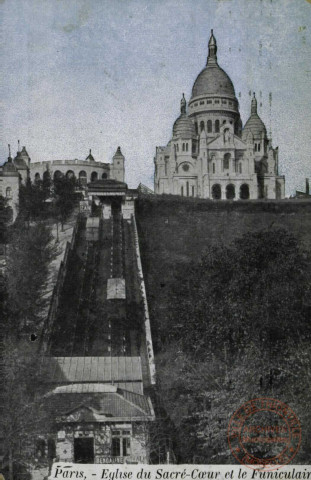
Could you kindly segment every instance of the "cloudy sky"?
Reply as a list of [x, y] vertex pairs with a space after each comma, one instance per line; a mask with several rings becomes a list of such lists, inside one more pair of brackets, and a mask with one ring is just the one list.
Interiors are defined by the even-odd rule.
[[[1, 87], [1, 163], [6, 159], [8, 142], [15, 153], [18, 139], [26, 146], [33, 161], [54, 159], [85, 158], [90, 147], [96, 160], [109, 162], [119, 144], [126, 158], [126, 180], [133, 188], [140, 182], [153, 186], [153, 159], [156, 145], [166, 145], [170, 138], [173, 122], [179, 114], [180, 97], [184, 91], [188, 100], [194, 81], [206, 62], [208, 38], [212, 27], [218, 43], [218, 61], [233, 81], [239, 101], [243, 124], [247, 120], [250, 109], [250, 92], [255, 90], [260, 103], [259, 112], [280, 151], [280, 173], [286, 175], [287, 195], [304, 186], [304, 178], [311, 175], [311, 21], [311, 3], [307, 0], [26, 0], [0, 0], [1, 38], [0, 62], [3, 75]], [[268, 100], [272, 93], [272, 105]]]

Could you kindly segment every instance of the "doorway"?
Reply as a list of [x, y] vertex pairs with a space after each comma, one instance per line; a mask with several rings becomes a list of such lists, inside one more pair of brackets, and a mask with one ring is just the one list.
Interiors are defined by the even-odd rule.
[[74, 441], [74, 459], [75, 463], [94, 463], [94, 438], [75, 438]]

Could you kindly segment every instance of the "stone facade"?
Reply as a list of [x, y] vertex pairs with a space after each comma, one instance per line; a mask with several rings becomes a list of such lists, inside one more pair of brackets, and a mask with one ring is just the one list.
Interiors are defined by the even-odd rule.
[[181, 101], [181, 113], [173, 125], [173, 136], [166, 146], [156, 147], [154, 185], [155, 193], [218, 199], [256, 199], [261, 198], [280, 199], [285, 197], [285, 178], [278, 175], [278, 148], [272, 148], [271, 139], [268, 139], [266, 128], [257, 112], [257, 101], [254, 94], [251, 105], [251, 114], [243, 129], [239, 111], [239, 105], [232, 82], [226, 73], [217, 64], [217, 46], [215, 37], [212, 32], [209, 42], [209, 52], [206, 66], [198, 76], [194, 84], [188, 110], [184, 94]]

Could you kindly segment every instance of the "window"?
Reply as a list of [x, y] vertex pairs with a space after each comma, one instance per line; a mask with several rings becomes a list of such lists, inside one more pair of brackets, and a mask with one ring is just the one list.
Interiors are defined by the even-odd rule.
[[184, 196], [184, 188], [185, 187], [181, 186], [181, 196]]
[[204, 121], [201, 121], [200, 124], [200, 131], [202, 132], [204, 129]]
[[212, 132], [212, 122], [213, 121], [209, 120], [207, 122], [207, 132], [210, 133]]
[[129, 430], [112, 430], [112, 456], [122, 457], [131, 455], [131, 431]]
[[194, 198], [194, 186], [192, 186], [192, 195]]
[[227, 101], [222, 99], [222, 104], [227, 104]]
[[242, 164], [240, 161], [239, 166], [239, 173], [242, 174]]
[[223, 163], [223, 169], [226, 170], [224, 169], [229, 169], [230, 155], [230, 153], [226, 153], [224, 156]]
[[91, 182], [93, 182], [98, 179], [98, 173], [96, 172], [92, 172], [91, 177]]
[[215, 163], [213, 163], [212, 166], [212, 171], [214, 175], [215, 173]]
[[182, 151], [185, 151], [185, 143], [183, 143], [182, 146]]
[[189, 171], [189, 164], [186, 163], [182, 165], [183, 172], [184, 171], [186, 172]]
[[219, 100], [215, 100], [215, 104], [219, 104], [221, 102]]
[[212, 100], [207, 100], [206, 104], [207, 103], [208, 104], [212, 104]]
[[167, 163], [165, 160], [165, 176], [167, 176]]
[[254, 148], [256, 153], [257, 151], [257, 143], [255, 143], [255, 147]]
[[220, 124], [219, 120], [216, 120], [215, 123], [215, 133], [219, 133], [220, 125]]
[[189, 196], [189, 183], [187, 180], [186, 185], [186, 194], [188, 198]]
[[240, 191], [240, 198], [246, 200], [244, 199], [249, 199], [249, 186], [247, 184], [243, 184], [242, 186], [241, 184]]
[[197, 135], [198, 133], [198, 125], [196, 121], [195, 123], [195, 131]]
[[227, 199], [231, 199], [231, 200], [235, 198], [235, 189], [234, 185], [230, 184], [228, 186], [227, 184], [226, 191], [226, 197]]
[[57, 170], [54, 172], [54, 177], [53, 175], [54, 181], [62, 177], [63, 175], [63, 173], [61, 171]]
[[260, 152], [260, 148], [261, 146], [259, 142], [258, 147], [258, 152]]
[[198, 103], [195, 103], [194, 106], [198, 106]]
[[86, 185], [87, 181], [87, 175], [85, 171], [80, 171], [79, 174], [79, 181], [80, 185]]
[[219, 184], [215, 184], [214, 186], [213, 184], [212, 191], [212, 198], [216, 200], [222, 199], [221, 198], [221, 186]]
[[[66, 173], [66, 177], [69, 179], [75, 178], [73, 177], [75, 176], [73, 171], [72, 170], [68, 170]], [[45, 176], [46, 171], [44, 174]]]
[[38, 182], [40, 179], [40, 173], [36, 173], [35, 176], [35, 182]]
[[188, 143], [186, 143], [186, 152], [188, 152]]
[[226, 120], [223, 120], [223, 124], [226, 124]]
[[102, 179], [107, 179], [107, 173], [103, 173], [102, 175]]
[[6, 197], [8, 198], [12, 198], [12, 191], [11, 187], [7, 187], [6, 190]]
[[200, 105], [204, 105], [204, 101], [200, 101]]

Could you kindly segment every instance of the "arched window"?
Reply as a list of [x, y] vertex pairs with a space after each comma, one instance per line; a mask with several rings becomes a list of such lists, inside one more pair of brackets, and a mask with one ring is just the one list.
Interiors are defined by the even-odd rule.
[[235, 197], [235, 188], [233, 184], [229, 184], [228, 186], [227, 184], [226, 191], [226, 198], [230, 200], [230, 199], [234, 199]]
[[186, 185], [186, 194], [188, 198], [189, 196], [189, 183], [187, 180]]
[[243, 200], [249, 199], [249, 186], [246, 184], [242, 184], [240, 188], [240, 199], [244, 199]]
[[258, 152], [260, 152], [261, 146], [259, 142], [258, 147]]
[[11, 187], [7, 187], [6, 190], [6, 197], [8, 198], [12, 198], [12, 189]]
[[182, 146], [182, 151], [185, 151], [185, 143], [183, 143]]
[[91, 178], [91, 182], [93, 182], [98, 179], [98, 173], [94, 171], [93, 173], [92, 171]]
[[165, 161], [165, 176], [167, 176], [167, 161]]
[[195, 196], [194, 193], [194, 186], [192, 186], [192, 196], [194, 197]]
[[188, 152], [188, 143], [186, 143], [186, 152]]
[[46, 181], [50, 179], [50, 172], [51, 171], [48, 170], [44, 171], [43, 176], [43, 180]]
[[57, 170], [54, 172], [54, 177], [53, 175], [54, 180], [56, 180], [62, 177], [63, 175], [63, 173], [61, 171]]
[[213, 163], [212, 166], [212, 171], [214, 175], [215, 173], [215, 163]]
[[204, 121], [201, 121], [200, 124], [200, 131], [201, 133], [204, 129]]
[[79, 174], [79, 181], [80, 185], [86, 185], [87, 181], [87, 175], [85, 171], [80, 171]]
[[73, 171], [72, 170], [68, 170], [66, 173], [66, 177], [69, 179], [75, 178], [74, 177], [75, 175]]
[[223, 124], [226, 124], [226, 120], [223, 120]]
[[218, 184], [214, 184], [212, 187], [212, 198], [216, 200], [222, 199], [221, 198], [221, 186]]
[[181, 196], [184, 196], [184, 188], [185, 187], [181, 186]]
[[213, 121], [209, 120], [207, 122], [207, 132], [210, 133], [212, 132], [212, 122]]
[[239, 166], [239, 173], [242, 174], [242, 164], [240, 161]]
[[215, 123], [215, 133], [219, 133], [220, 129], [220, 124], [219, 120], [216, 120]]
[[230, 153], [226, 153], [224, 156], [223, 163], [223, 167], [224, 171], [225, 169], [229, 169], [230, 157], [231, 157]]
[[257, 152], [257, 144], [256, 142], [254, 148], [255, 152]]
[[102, 175], [102, 179], [107, 179], [107, 173], [103, 173]]
[[34, 178], [36, 183], [37, 182], [40, 180], [40, 173], [36, 173]]

